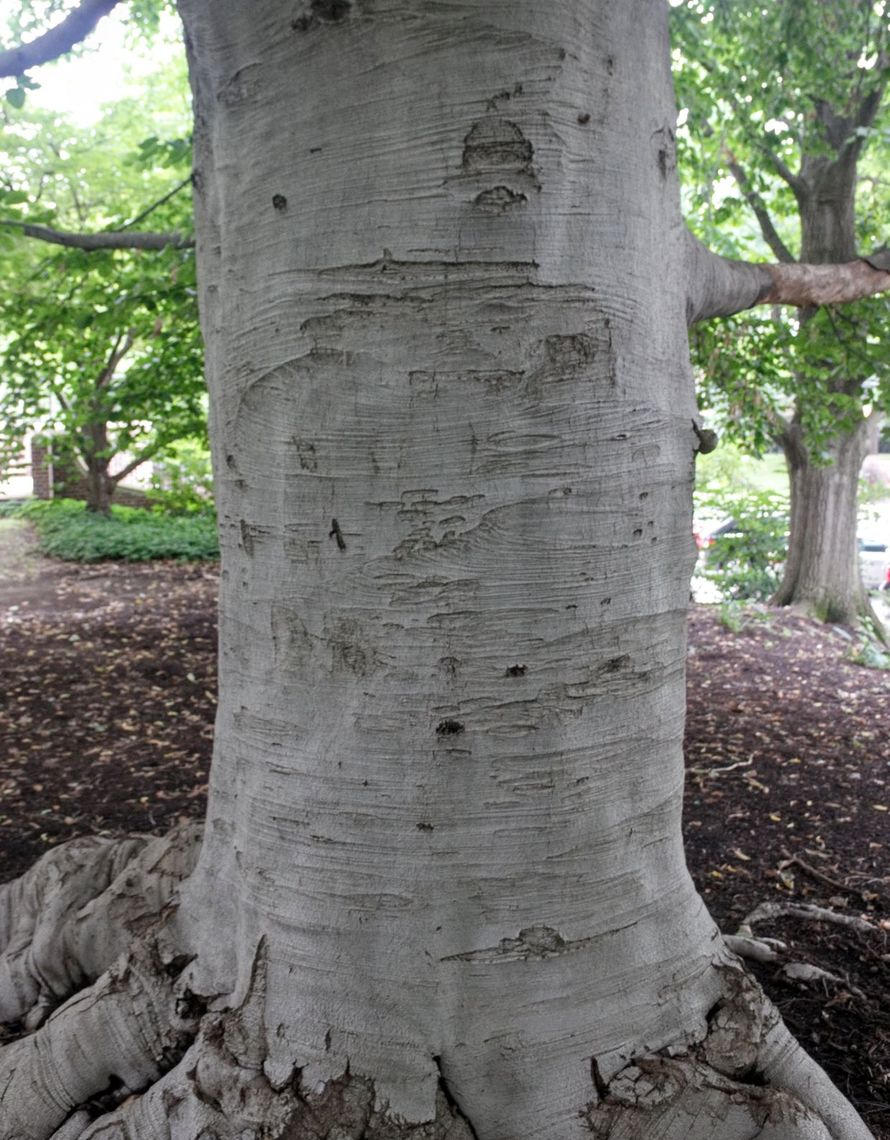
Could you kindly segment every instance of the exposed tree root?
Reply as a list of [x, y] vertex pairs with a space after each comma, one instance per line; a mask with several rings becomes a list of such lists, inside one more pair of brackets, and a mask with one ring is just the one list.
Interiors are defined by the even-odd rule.
[[791, 1037], [775, 1010], [752, 980], [739, 969], [724, 967], [725, 995], [710, 1013], [707, 1035], [684, 1050], [673, 1049], [639, 1057], [606, 1080], [595, 1066], [598, 1099], [586, 1116], [596, 1140], [640, 1140], [651, 1137], [667, 1140], [753, 1140], [871, 1140], [868, 1129], [824, 1074]]
[[740, 924], [738, 935], [750, 937], [754, 925], [780, 917], [788, 916], [811, 921], [826, 922], [844, 926], [869, 934], [874, 933], [875, 926], [867, 920], [858, 916], [843, 914], [811, 904], [799, 904], [787, 902], [762, 902]]
[[264, 1074], [264, 1039], [265, 973], [262, 951], [256, 961], [248, 997], [239, 1009], [205, 1015], [195, 1041], [175, 1067], [139, 1097], [129, 1098], [124, 1104], [74, 1135], [73, 1140], [202, 1140], [207, 1137], [229, 1140], [341, 1140], [351, 1137], [382, 1140], [474, 1140], [474, 1133], [441, 1087], [437, 1095], [435, 1120], [411, 1125], [390, 1119], [384, 1108], [377, 1107], [373, 1081], [347, 1072], [316, 1090], [302, 1089], [299, 1070], [283, 1087], [275, 1087]]
[[[348, 1140], [478, 1140], [470, 1122], [449, 1094], [441, 1064], [433, 1119], [413, 1124], [391, 1116], [377, 1098], [373, 1075], [346, 1071], [318, 1087], [305, 1087], [299, 1068], [278, 1078], [266, 1071], [266, 950], [261, 942], [246, 996], [238, 1009], [213, 1008], [189, 991], [188, 959], [180, 953], [174, 923], [176, 887], [193, 862], [200, 832], [186, 827], [161, 840], [125, 840], [117, 843], [75, 842], [51, 854], [1, 895], [3, 1010], [36, 1026], [47, 1008], [78, 986], [84, 986], [33, 1031], [0, 1051], [0, 1140]], [[591, 1065], [591, 1103], [584, 1116], [597, 1140], [753, 1140], [870, 1140], [858, 1116], [791, 1037], [767, 999], [740, 968], [729, 960], [716, 964], [723, 995], [708, 1015], [706, 1032], [658, 1053], [647, 1053], [606, 1072], [595, 1059]], [[734, 946], [774, 955], [777, 944], [755, 941], [749, 925], [776, 912], [760, 907]]]
[[169, 950], [151, 940], [144, 940], [91, 985], [65, 1003], [33, 1034], [7, 1046], [0, 1054], [0, 1140], [45, 1140], [63, 1125], [73, 1111], [107, 1088], [140, 1089], [158, 1079], [181, 1055], [194, 1036], [199, 1008], [176, 983], [184, 962], [171, 959]]
[[26, 1029], [35, 1029], [59, 1003], [104, 972], [156, 919], [194, 863], [201, 832], [194, 823], [160, 838], [133, 836], [117, 840], [77, 839], [49, 851], [22, 877], [0, 888], [0, 1022], [22, 1021]]

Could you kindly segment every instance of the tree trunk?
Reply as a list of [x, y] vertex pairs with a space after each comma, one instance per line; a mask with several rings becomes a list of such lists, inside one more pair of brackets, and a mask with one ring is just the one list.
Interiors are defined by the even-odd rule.
[[[110, 513], [111, 499], [114, 489], [114, 483], [109, 474], [109, 445], [107, 425], [104, 420], [98, 419], [86, 427], [81, 438], [81, 450], [86, 467], [87, 510], [106, 515]], [[98, 415], [98, 407], [94, 412]]]
[[[686, 346], [685, 236], [679, 212], [665, 10], [650, 0], [548, 5], [323, 0], [214, 5], [182, 0], [195, 98], [197, 222], [222, 554], [220, 699], [206, 836], [178, 906], [127, 973], [118, 964], [97, 980], [88, 1003], [99, 1077], [152, 1087], [94, 1123], [78, 1108], [90, 1083], [73, 1046], [38, 1090], [39, 1058], [76, 1032], [77, 998], [16, 1047], [0, 1106], [12, 1105], [5, 1140], [44, 1137], [19, 1104], [59, 1105], [56, 1140], [369, 1137], [385, 1140], [568, 1140], [576, 1137], [865, 1140], [869, 1132], [738, 970], [691, 884], [680, 845], [685, 616], [694, 552], [691, 524], [695, 402]], [[127, 1002], [155, 1032], [123, 1034]]]
[[775, 605], [801, 605], [824, 621], [852, 625], [864, 614], [870, 613], [870, 603], [861, 582], [856, 539], [857, 529], [859, 476], [863, 460], [875, 446], [878, 421], [863, 420], [859, 429], [834, 436], [822, 458], [828, 462], [814, 462], [806, 445], [799, 422], [795, 421], [786, 435], [784, 448], [790, 483], [791, 511], [788, 556], [782, 582], [772, 601]]
[[[791, 513], [788, 556], [781, 584], [771, 604], [799, 606], [825, 621], [854, 625], [862, 616], [874, 617], [861, 581], [856, 544], [860, 468], [867, 453], [877, 445], [877, 421], [841, 426], [835, 434], [813, 441], [797, 415], [781, 439], [790, 480]], [[835, 147], [835, 152], [804, 156], [800, 173], [803, 191], [798, 193], [801, 224], [801, 262], [817, 264], [842, 262], [856, 256], [855, 204], [858, 151], [847, 145], [856, 128], [853, 122], [839, 119], [825, 103], [819, 105], [820, 120], [812, 129], [826, 132], [821, 142]], [[827, 399], [835, 391], [862, 401], [864, 377], [851, 376], [841, 383], [831, 379], [827, 364], [823, 390], [811, 398]], [[819, 462], [813, 460], [812, 451], [819, 451]]]
[[86, 485], [87, 495], [86, 506], [89, 511], [106, 515], [110, 513], [111, 502], [114, 486], [113, 480], [109, 477], [107, 461], [93, 459], [87, 464]]

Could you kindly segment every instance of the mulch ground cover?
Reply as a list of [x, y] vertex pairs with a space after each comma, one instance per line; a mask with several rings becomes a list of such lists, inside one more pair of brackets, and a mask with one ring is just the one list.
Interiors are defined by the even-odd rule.
[[[863, 1114], [878, 1140], [890, 1138], [890, 674], [852, 663], [852, 644], [843, 632], [787, 614], [749, 613], [738, 628], [726, 628], [716, 607], [699, 606], [690, 615], [689, 696], [685, 825], [690, 871], [722, 930], [731, 934], [762, 901], [819, 906], [858, 925], [784, 915], [756, 925], [754, 936], [781, 939], [789, 947], [779, 961], [752, 967], [798, 1037]], [[177, 564], [71, 566], [37, 560], [18, 580], [4, 576], [0, 562], [0, 882], [22, 873], [47, 847], [83, 833], [161, 832], [184, 817], [203, 814], [214, 717], [216, 571], [213, 567]], [[785, 975], [788, 961], [826, 973], [806, 980]]]

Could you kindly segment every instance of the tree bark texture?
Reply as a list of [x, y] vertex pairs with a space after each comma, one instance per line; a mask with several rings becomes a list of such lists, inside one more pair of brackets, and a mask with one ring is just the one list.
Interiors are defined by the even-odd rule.
[[[197, 232], [221, 538], [220, 698], [206, 832], [197, 863], [132, 972], [109, 966], [89, 990], [89, 1009], [131, 1007], [168, 1027], [132, 1053], [124, 1086], [150, 1088], [92, 1122], [69, 1095], [55, 1125], [82, 1140], [396, 1138], [476, 1140], [677, 1137], [867, 1140], [868, 1131], [737, 969], [690, 882], [680, 842], [686, 606], [695, 553], [691, 530], [695, 403], [686, 343], [686, 242], [675, 174], [666, 14], [661, 3], [379, 0], [211, 5], [182, 0], [195, 101]], [[38, 1030], [37, 1052], [70, 1033], [71, 1001]], [[83, 1099], [80, 1070], [65, 1078]]]
[[856, 543], [859, 477], [863, 459], [876, 447], [877, 421], [864, 420], [856, 430], [838, 435], [830, 442], [828, 455], [817, 462], [811, 456], [798, 420], [791, 423], [784, 437], [784, 452], [790, 480], [791, 508], [788, 556], [782, 582], [773, 600], [776, 605], [804, 604], [823, 620], [852, 625], [870, 606], [862, 585]]

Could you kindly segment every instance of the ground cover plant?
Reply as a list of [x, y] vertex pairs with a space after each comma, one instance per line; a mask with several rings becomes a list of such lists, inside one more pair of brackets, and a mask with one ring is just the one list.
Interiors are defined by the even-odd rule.
[[89, 511], [83, 502], [63, 500], [31, 501], [17, 506], [12, 514], [33, 524], [39, 537], [40, 550], [46, 555], [74, 562], [92, 562], [109, 559], [137, 562], [155, 559], [181, 559], [192, 560], [215, 559], [219, 556], [215, 516], [209, 511], [180, 515], [163, 511], [113, 505], [108, 516]]
[[[685, 823], [687, 852], [696, 884], [724, 931], [732, 934], [760, 902], [820, 905], [861, 928], [784, 914], [756, 928], [755, 934], [782, 938], [790, 950], [780, 961], [753, 966], [788, 1022], [864, 1115], [878, 1140], [890, 1140], [890, 1024], [888, 834], [890, 723], [880, 713], [890, 699], [890, 674], [855, 666], [846, 634], [797, 617], [740, 609], [732, 630], [721, 621], [719, 607], [700, 606], [691, 610]], [[93, 834], [119, 836], [132, 831], [160, 833], [181, 821], [203, 817], [215, 705], [216, 567], [177, 563], [71, 565], [38, 557], [22, 523], [5, 523], [0, 542], [0, 747], [7, 759], [0, 788], [0, 881], [22, 873], [46, 850], [66, 839]], [[831, 976], [809, 981], [786, 976], [788, 961], [821, 969]]]

